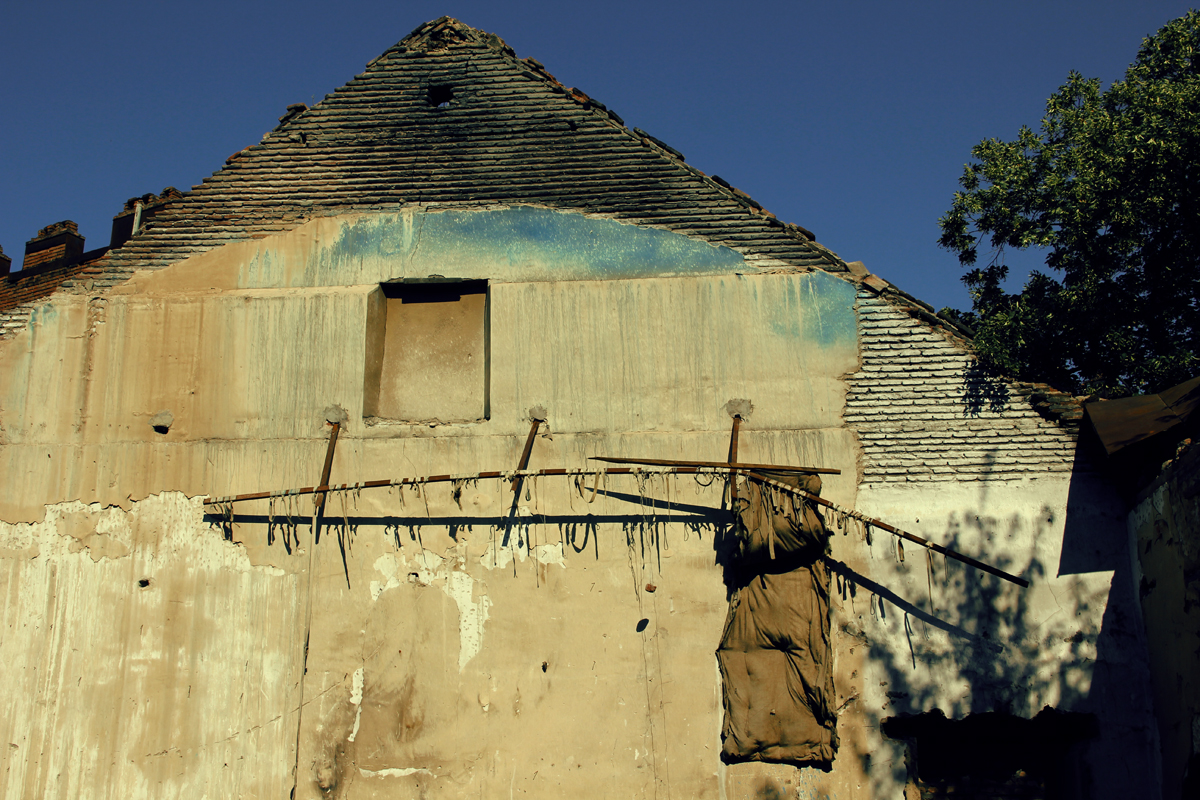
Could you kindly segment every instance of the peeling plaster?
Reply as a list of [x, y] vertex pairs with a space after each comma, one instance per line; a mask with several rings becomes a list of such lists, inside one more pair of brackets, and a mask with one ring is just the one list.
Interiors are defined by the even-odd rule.
[[372, 778], [375, 777], [403, 777], [415, 774], [419, 774], [434, 775], [430, 770], [423, 768], [390, 768], [379, 770], [370, 770], [359, 768], [359, 773], [364, 777]]
[[[459, 666], [460, 672], [480, 650], [482, 646], [484, 629], [492, 603], [489, 597], [481, 592], [475, 600], [477, 580], [457, 567], [464, 566], [427, 550], [422, 550], [411, 563], [405, 558], [404, 553], [383, 555], [376, 559], [374, 567], [385, 579], [370, 581], [371, 598], [376, 601], [383, 592], [401, 585], [398, 575], [403, 569], [407, 573], [409, 581], [424, 586], [439, 585], [443, 592], [456, 603], [459, 611]], [[562, 564], [561, 543], [557, 550], [558, 564]]]
[[350, 701], [355, 707], [356, 711], [353, 729], [348, 737], [347, 741], [354, 742], [360, 727], [362, 710], [361, 705], [363, 697], [364, 679], [364, 668], [360, 667], [354, 672], [352, 680], [352, 687]]

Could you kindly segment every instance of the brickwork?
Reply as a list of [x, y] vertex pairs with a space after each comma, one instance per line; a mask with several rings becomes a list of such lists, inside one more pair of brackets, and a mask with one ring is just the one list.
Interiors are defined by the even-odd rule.
[[[1077, 431], [1078, 403], [1064, 404], [1065, 421], [1031, 405], [1030, 396], [1040, 396], [1035, 387], [998, 381], [978, 373], [967, 341], [950, 328], [931, 325], [928, 310], [892, 293], [880, 295], [864, 289], [857, 298], [862, 361], [860, 371], [850, 376], [844, 419], [859, 435], [862, 446], [862, 480], [864, 484], [916, 481], [954, 481], [966, 479], [1019, 479], [1072, 469]], [[1047, 387], [1043, 392], [1062, 397]]]
[[60, 244], [28, 255], [24, 259], [22, 269], [31, 269], [40, 265], [57, 259], [63, 257], [66, 251], [66, 244]]

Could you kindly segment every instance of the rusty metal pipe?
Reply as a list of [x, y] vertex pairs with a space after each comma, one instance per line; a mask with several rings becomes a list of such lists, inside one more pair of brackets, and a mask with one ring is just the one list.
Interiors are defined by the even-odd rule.
[[610, 463], [673, 467], [677, 466], [698, 467], [723, 467], [727, 469], [746, 470], [756, 470], [774, 472], [816, 474], [841, 474], [841, 470], [832, 468], [805, 467], [763, 464], [741, 463], [733, 460], [726, 462], [639, 458], [596, 457], [592, 457], [588, 460], [594, 460]]
[[[733, 471], [852, 517], [918, 545], [1025, 588], [1029, 587], [1029, 581], [935, 543], [802, 490], [782, 483], [742, 465], [716, 462], [714, 466], [682, 466], [650, 471], [634, 467], [594, 470], [557, 468], [521, 471], [518, 477], [575, 475], [590, 476], [599, 474], [616, 475], [659, 474], [699, 474], [724, 475]], [[514, 472], [490, 471], [468, 474], [444, 474], [394, 480], [377, 480], [352, 484], [328, 485], [287, 490], [262, 492], [205, 499], [203, 505], [216, 505], [322, 492], [343, 491], [354, 491], [359, 489], [500, 478], [513, 479]], [[806, 468], [775, 467], [770, 471], [811, 471]]]

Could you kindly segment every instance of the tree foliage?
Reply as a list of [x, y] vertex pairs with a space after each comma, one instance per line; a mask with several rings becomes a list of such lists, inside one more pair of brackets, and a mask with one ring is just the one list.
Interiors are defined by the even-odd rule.
[[[1039, 133], [1023, 126], [1014, 141], [985, 140], [973, 148], [950, 210], [940, 220], [940, 245], [958, 254], [973, 301], [973, 311], [960, 315], [976, 329], [976, 344], [985, 363], [1013, 377], [1047, 381], [1062, 389], [1113, 396], [1157, 391], [1200, 374], [1200, 107], [1200, 13], [1193, 10], [1146, 39], [1124, 77], [1102, 92], [1100, 82], [1074, 73], [1049, 99]], [[1009, 249], [1044, 248], [1047, 272], [1034, 271], [1021, 293], [1006, 293], [1004, 253]], [[978, 265], [980, 245], [991, 249], [986, 265]]]

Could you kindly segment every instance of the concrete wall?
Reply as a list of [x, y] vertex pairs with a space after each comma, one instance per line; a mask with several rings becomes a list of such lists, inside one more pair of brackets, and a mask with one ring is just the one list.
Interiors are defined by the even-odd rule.
[[[5, 663], [22, 664], [1, 690], [6, 766], [7, 796], [278, 796], [296, 784], [296, 796], [613, 796], [748, 797], [779, 790], [798, 797], [895, 797], [908, 779], [902, 747], [878, 734], [881, 717], [937, 707], [952, 715], [1001, 706], [1029, 715], [1046, 703], [1082, 708], [1095, 699], [1115, 572], [1097, 555], [1082, 569], [1062, 569], [1073, 519], [1120, 529], [1099, 512], [1105, 489], [1070, 471], [1074, 437], [1006, 393], [982, 409], [963, 400], [967, 353], [957, 344], [842, 280], [820, 272], [757, 272], [732, 252], [673, 234], [550, 212], [522, 209], [456, 215], [420, 214], [318, 220], [276, 237], [225, 247], [135, 279], [102, 297], [56, 296], [0, 346], [0, 469], [11, 478], [0, 504]], [[199, 497], [312, 485], [322, 464], [330, 405], [349, 413], [333, 463], [333, 482], [515, 467], [534, 405], [548, 410], [548, 432], [534, 444], [532, 467], [582, 467], [593, 454], [722, 460], [731, 429], [724, 403], [749, 397], [756, 409], [742, 429], [740, 457], [838, 468], [823, 494], [1032, 579], [1025, 592], [936, 559], [910, 548], [902, 564], [886, 533], [836, 532], [831, 560], [837, 577], [834, 643], [842, 750], [831, 771], [720, 762], [720, 685], [714, 656], [727, 605], [715, 544], [726, 531], [720, 488], [685, 478], [614, 478], [597, 486], [551, 477], [528, 483], [509, 520], [511, 495], [499, 481], [330, 497], [321, 543], [312, 545], [310, 499], [239, 504], [232, 521], [204, 513]], [[363, 420], [368, 306], [381, 281], [434, 275], [489, 280], [490, 417], [478, 422], [417, 424]], [[998, 428], [1039, 460], [972, 477], [927, 479], [963, 456], [921, 448], [969, 434], [982, 442]], [[939, 371], [916, 407], [889, 376]], [[887, 339], [921, 346], [901, 356], [877, 345]], [[1138, 722], [1136, 708], [1114, 719], [1123, 736]], [[149, 424], [164, 409], [175, 419], [165, 435]]]
[[1196, 501], [1200, 482], [1200, 451], [1192, 448], [1165, 470], [1158, 480], [1143, 493], [1142, 499], [1129, 516], [1129, 534], [1138, 593], [1147, 636], [1161, 759], [1163, 794], [1165, 798], [1187, 797], [1185, 775], [1190, 779], [1190, 792], [1194, 792], [1200, 769], [1200, 567], [1200, 506]]

